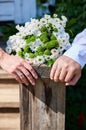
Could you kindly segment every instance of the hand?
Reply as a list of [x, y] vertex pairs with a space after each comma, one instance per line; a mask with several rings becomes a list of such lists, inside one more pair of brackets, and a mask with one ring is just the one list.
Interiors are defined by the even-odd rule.
[[39, 78], [38, 77], [36, 73], [32, 67], [31, 65], [32, 63], [25, 60], [20, 57], [11, 55], [9, 55], [5, 53], [1, 62], [1, 67], [9, 73], [20, 83], [24, 83], [26, 85], [30, 84], [29, 83], [29, 82], [33, 85], [35, 85], [35, 79]]
[[77, 62], [70, 58], [64, 55], [60, 57], [55, 61], [55, 62], [52, 67], [50, 75], [51, 80], [55, 80], [53, 81], [58, 82], [59, 80], [63, 82], [65, 82], [66, 85], [75, 85], [81, 76], [81, 67]]

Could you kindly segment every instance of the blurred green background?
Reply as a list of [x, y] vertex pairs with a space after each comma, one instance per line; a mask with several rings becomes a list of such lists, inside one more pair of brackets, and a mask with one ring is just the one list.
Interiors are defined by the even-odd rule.
[[[70, 86], [65, 89], [67, 89], [66, 96], [66, 130], [86, 130], [86, 66], [85, 66], [82, 71], [82, 76], [78, 82], [75, 86]], [[57, 0], [56, 2], [55, 13], [57, 13], [59, 15], [63, 15], [67, 16], [68, 20], [67, 29], [70, 33], [71, 31], [73, 32], [71, 36], [71, 41], [73, 40], [77, 33], [81, 32], [85, 27], [86, 29], [86, 0]]]
[[[66, 126], [65, 130], [86, 130], [86, 66], [85, 66], [82, 71], [82, 76], [78, 82], [75, 86], [70, 86], [66, 87], [67, 92], [66, 93]], [[64, 15], [68, 18], [68, 21], [66, 31], [68, 31], [70, 34], [71, 38], [71, 42], [72, 42], [75, 36], [85, 28], [86, 28], [86, 0], [56, 0], [55, 5], [49, 5], [48, 8], [50, 14], [52, 15], [54, 13], [58, 14], [59, 16]], [[6, 41], [10, 35], [15, 34], [17, 30], [15, 28], [15, 24], [11, 22], [12, 23], [1, 23], [0, 30], [2, 36], [3, 34], [3, 37], [0, 37], [0, 41]], [[41, 6], [43, 10], [46, 10], [46, 8], [43, 8], [42, 4], [48, 2], [48, 0], [37, 0], [37, 6]]]

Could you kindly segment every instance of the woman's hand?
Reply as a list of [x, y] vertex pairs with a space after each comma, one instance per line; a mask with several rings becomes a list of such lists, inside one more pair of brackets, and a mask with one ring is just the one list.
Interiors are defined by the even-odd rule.
[[0, 63], [1, 67], [9, 73], [20, 83], [24, 83], [26, 85], [30, 84], [29, 83], [29, 82], [33, 85], [35, 85], [35, 79], [39, 78], [38, 77], [36, 73], [32, 67], [31, 65], [32, 63], [25, 60], [20, 57], [11, 55], [8, 55], [6, 52], [5, 54], [4, 52], [3, 57], [4, 58], [0, 59]]
[[64, 55], [62, 56], [57, 59], [52, 67], [50, 75], [50, 78], [56, 82], [60, 81], [59, 80], [63, 82], [65, 82], [66, 85], [75, 85], [81, 76], [81, 67], [77, 62], [70, 58]]

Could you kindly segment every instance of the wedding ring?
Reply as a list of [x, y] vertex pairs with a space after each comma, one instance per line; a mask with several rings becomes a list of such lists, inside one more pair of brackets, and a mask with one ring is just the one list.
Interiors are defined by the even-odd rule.
[[20, 78], [23, 78], [24, 77], [23, 73], [19, 72], [17, 73]]

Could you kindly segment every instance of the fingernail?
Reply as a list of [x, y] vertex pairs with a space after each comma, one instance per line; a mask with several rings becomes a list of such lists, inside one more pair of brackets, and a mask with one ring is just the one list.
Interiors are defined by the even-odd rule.
[[28, 86], [30, 84], [28, 83], [25, 85]]
[[33, 81], [32, 85], [35, 86], [35, 83]]
[[54, 80], [52, 79], [54, 78], [50, 77], [51, 80]]
[[56, 82], [60, 81], [58, 79], [54, 79], [55, 83]]
[[38, 77], [36, 74], [35, 78], [37, 79]]

